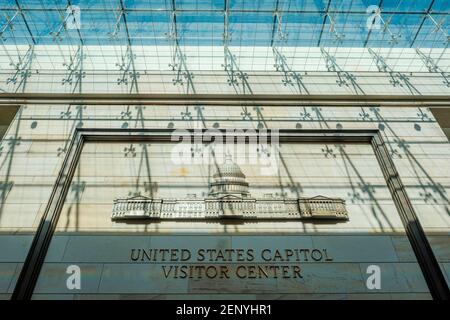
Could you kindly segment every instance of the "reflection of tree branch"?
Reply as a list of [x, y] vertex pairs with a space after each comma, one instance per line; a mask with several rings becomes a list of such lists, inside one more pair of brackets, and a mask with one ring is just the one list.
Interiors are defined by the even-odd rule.
[[[392, 231], [394, 227], [384, 212], [384, 211], [375, 196], [376, 190], [374, 186], [369, 183], [365, 181], [363, 177], [356, 167], [343, 147], [342, 146], [338, 148], [339, 150], [345, 165], [346, 170], [353, 192], [352, 197], [353, 197], [352, 201], [360, 201], [364, 202], [364, 199], [354, 186], [351, 178], [350, 171], [347, 167], [347, 164], [356, 175], [358, 180], [357, 184], [358, 188], [363, 194], [367, 195], [368, 199], [372, 202], [372, 212], [374, 217], [377, 221], [380, 229], [384, 230], [383, 223], [379, 216], [380, 213]], [[379, 213], [378, 215], [377, 210]]]
[[[141, 151], [139, 152], [140, 160], [139, 167], [136, 180], [134, 184], [134, 190], [129, 190], [129, 196], [138, 196], [142, 195], [141, 190], [141, 181], [140, 183], [141, 172], [143, 168], [145, 164], [146, 178], [148, 180], [143, 183], [145, 193], [149, 194], [150, 197], [153, 197], [157, 189], [157, 184], [152, 181], [151, 168], [150, 168], [148, 147], [146, 143], [140, 143]], [[136, 111], [135, 124], [134, 128], [145, 128], [145, 119], [143, 110], [146, 107], [142, 106], [135, 106]], [[129, 146], [125, 147], [123, 151], [125, 157], [131, 158], [135, 158], [138, 153], [134, 144], [132, 142]], [[127, 118], [129, 116], [130, 120], [133, 119], [131, 111], [127, 107], [127, 112], [121, 114], [126, 114]]]
[[178, 85], [184, 85], [184, 80], [186, 81], [187, 85], [186, 89], [186, 93], [189, 93], [191, 89], [193, 93], [195, 93], [195, 89], [193, 81], [194, 76], [188, 68], [186, 61], [186, 56], [181, 50], [176, 40], [174, 46], [174, 51], [171, 64], [169, 64], [173, 71], [176, 71], [176, 78], [172, 79], [174, 85], [180, 84]]
[[241, 115], [243, 120], [250, 120], [251, 122], [252, 118], [252, 115], [250, 111], [248, 111], [248, 107], [246, 106], [242, 106], [242, 110]]
[[239, 66], [236, 61], [236, 56], [232, 54], [230, 50], [226, 44], [224, 47], [224, 63], [222, 66], [228, 75], [227, 83], [235, 89], [236, 93], [240, 93], [239, 87], [242, 86], [242, 93], [248, 93], [253, 94], [252, 90], [248, 82], [248, 74], [240, 70]]
[[[7, 78], [6, 83], [8, 84], [13, 83], [11, 84], [17, 85], [15, 91], [17, 93], [21, 87], [24, 93], [27, 79], [31, 77], [31, 67], [33, 59], [36, 55], [34, 53], [34, 46], [30, 45], [26, 53], [22, 56], [24, 57], [18, 56], [18, 62], [16, 63], [11, 62], [10, 65], [13, 66], [16, 71], [11, 77]], [[18, 83], [19, 76], [21, 81]]]
[[75, 79], [75, 85], [73, 88], [72, 92], [75, 92], [78, 86], [78, 92], [82, 93], [82, 79], [86, 77], [86, 73], [83, 69], [83, 61], [86, 57], [86, 54], [83, 53], [83, 46], [79, 46], [77, 50], [74, 55], [69, 57], [69, 63], [63, 63], [67, 70], [68, 71], [66, 75], [62, 80], [63, 85], [67, 84], [72, 85]]
[[322, 128], [322, 124], [323, 122], [328, 129], [329, 127], [329, 126], [327, 122], [322, 113], [322, 109], [320, 107], [314, 106], [316, 107], [312, 107], [312, 109], [315, 113], [318, 120], [321, 128]]
[[[376, 107], [371, 107], [369, 110], [375, 114], [375, 118], [379, 123], [378, 127], [385, 140], [385, 141], [389, 141], [389, 137], [387, 135], [385, 131], [386, 125], [386, 120], [381, 116], [379, 112], [380, 108]], [[397, 156], [402, 159], [402, 156], [397, 149], [394, 148], [391, 143], [387, 143], [388, 148], [390, 152], [391, 157]]]
[[131, 80], [130, 94], [135, 90], [138, 92], [138, 80], [140, 77], [140, 73], [135, 69], [135, 65], [134, 60], [136, 59], [136, 55], [132, 51], [132, 47], [128, 44], [125, 54], [121, 56], [121, 61], [115, 65], [119, 68], [121, 75], [117, 80], [118, 85], [125, 84], [123, 85], [128, 85]]
[[[394, 137], [394, 141], [401, 150], [408, 160], [410, 164], [423, 191], [420, 195], [422, 196], [424, 201], [427, 202], [434, 199], [428, 190], [430, 190], [434, 193], [438, 195], [448, 205], [450, 205], [450, 201], [446, 194], [445, 195], [446, 191], [440, 183], [436, 183], [434, 180], [411, 152], [410, 146], [406, 140], [398, 136], [395, 132], [390, 126], [384, 119], [379, 112], [379, 108], [371, 108], [371, 110], [375, 115], [378, 120], [383, 122], [385, 126], [390, 132]], [[426, 183], [423, 180], [423, 176], [425, 176]], [[390, 142], [388, 139], [386, 141]]]
[[291, 67], [287, 64], [285, 56], [274, 46], [272, 49], [274, 55], [275, 61], [275, 66], [276, 70], [283, 73], [283, 77], [282, 82], [285, 86], [289, 85], [294, 86], [296, 83], [296, 87], [301, 94], [304, 90], [308, 95], [309, 92], [304, 84], [302, 80], [302, 76], [297, 72], [293, 71]]
[[0, 171], [6, 163], [6, 167], [7, 165], [4, 175], [4, 180], [0, 184], [0, 218], [1, 218], [6, 202], [7, 197], [12, 189], [15, 182], [10, 181], [13, 162], [16, 146], [20, 145], [21, 139], [19, 135], [19, 131], [23, 109], [25, 107], [21, 107], [17, 112], [14, 133], [7, 139], [9, 148], [5, 155], [5, 159], [0, 166]]
[[364, 121], [370, 121], [371, 119], [370, 114], [366, 112], [364, 108], [362, 106], [361, 108], [361, 113], [359, 113], [359, 115], [362, 119]]
[[[75, 128], [80, 128], [84, 125], [83, 120], [83, 113], [87, 106], [83, 105], [78, 105], [74, 108], [76, 108], [76, 114], [71, 126], [70, 133], [74, 132]], [[57, 156], [59, 157], [61, 155], [66, 153], [68, 149], [68, 145], [70, 144], [70, 139], [67, 139], [62, 147], [58, 147], [57, 152]], [[72, 118], [72, 114], [71, 110], [73, 106], [74, 105], [69, 105], [66, 111], [62, 112], [61, 113], [60, 118], [63, 119], [70, 119]]]
[[332, 158], [336, 158], [336, 154], [335, 156], [333, 149], [331, 148], [327, 145], [324, 146], [326, 147], [321, 149], [327, 159], [328, 157]]
[[402, 87], [406, 86], [411, 94], [421, 94], [412, 84], [409, 79], [404, 73], [396, 72], [387, 64], [383, 57], [379, 55], [374, 51], [370, 48], [368, 48], [369, 53], [371, 54], [376, 63], [379, 72], [384, 72], [388, 74], [390, 78], [389, 82], [395, 87], [399, 86]]
[[442, 68], [440, 68], [434, 60], [430, 57], [426, 55], [418, 48], [415, 49], [415, 50], [427, 68], [429, 72], [433, 73], [437, 73], [441, 75], [443, 79], [443, 83], [448, 87], [450, 87], [450, 73], [445, 72]]
[[337, 63], [335, 57], [331, 55], [322, 47], [320, 49], [323, 56], [325, 60], [327, 69], [330, 72], [335, 72], [338, 78], [335, 82], [340, 86], [350, 87], [350, 83], [354, 90], [356, 94], [365, 94], [365, 93], [356, 81], [356, 77], [351, 73], [342, 69]]

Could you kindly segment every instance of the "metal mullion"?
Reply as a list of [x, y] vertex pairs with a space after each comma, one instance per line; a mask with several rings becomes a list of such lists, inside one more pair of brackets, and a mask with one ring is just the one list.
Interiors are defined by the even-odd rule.
[[35, 37], [34, 39], [33, 33], [32, 33], [26, 18], [24, 12], [23, 13], [20, 3], [19, 5], [19, 0], [15, 0], [16, 5], [21, 15], [27, 30], [29, 34], [34, 45], [36, 44]]
[[[330, 13], [340, 14], [344, 13], [355, 14], [367, 14], [367, 11], [351, 10], [329, 10], [331, 11], [323, 10], [284, 10], [281, 12], [285, 13], [302, 14], [300, 13], [311, 14], [317, 13], [321, 14]], [[391, 11], [384, 11], [385, 14], [408, 15], [422, 15], [425, 13], [422, 11], [398, 11], [395, 10]], [[178, 12], [201, 12], [206, 13], [208, 12], [221, 13], [224, 11], [220, 9], [177, 9]], [[173, 10], [167, 9], [126, 9], [126, 12], [140, 12], [144, 13], [149, 12], [170, 12]], [[233, 9], [232, 12], [247, 13], [273, 13], [273, 10], [242, 9]], [[60, 9], [55, 7], [53, 8], [29, 8], [21, 9], [25, 12], [54, 11], [58, 11]], [[103, 9], [87, 8], [82, 10], [85, 12], [113, 12], [116, 10], [107, 8]], [[441, 15], [445, 15], [449, 13], [445, 11], [437, 11], [432, 14]], [[14, 10], [17, 8], [11, 7], [12, 8], [2, 7], [0, 11], [7, 11]]]
[[317, 47], [320, 47], [322, 37], [324, 28], [325, 26], [328, 15], [329, 9], [331, 2], [331, 0], [328, 0], [328, 2], [327, 7], [325, 12], [324, 12], [320, 14], [324, 14], [324, 16], [321, 29], [320, 31], [319, 38], [317, 43]]
[[432, 0], [427, 10], [424, 15], [416, 33], [411, 42], [410, 47], [411, 48], [412, 48], [423, 26], [429, 13], [430, 13], [433, 5], [435, 1], [436, 0]]
[[[84, 46], [84, 41], [82, 36], [81, 33], [80, 29], [78, 28], [77, 27], [77, 32], [82, 46], [83, 44]], [[72, 6], [71, 1], [72, 0], [66, 0], [68, 1], [68, 5], [71, 6]]]
[[127, 38], [127, 42], [130, 47], [131, 47], [131, 41], [128, 26], [127, 22], [126, 17], [125, 7], [123, 3], [123, 0], [119, 0], [120, 4], [120, 8], [123, 14], [122, 18], [125, 28]]
[[272, 47], [273, 46], [275, 33], [276, 28], [278, 21], [278, 16], [279, 0], [276, 0], [275, 10], [273, 16], [273, 20], [272, 29], [271, 38], [270, 47]]

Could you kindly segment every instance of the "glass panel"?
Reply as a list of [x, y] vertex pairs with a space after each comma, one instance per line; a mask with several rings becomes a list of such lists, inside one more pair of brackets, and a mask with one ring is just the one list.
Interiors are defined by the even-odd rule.
[[[345, 53], [349, 58], [345, 64], [351, 64], [350, 56], [360, 55], [359, 59], [365, 59], [366, 52], [357, 48], [391, 48], [406, 49], [419, 47], [425, 49], [433, 48], [442, 49], [448, 47], [449, 40], [448, 3], [443, 0], [435, 1], [429, 15], [425, 13], [430, 8], [431, 0], [412, 1], [392, 0], [383, 2], [380, 18], [374, 20], [373, 1], [313, 0], [266, 0], [262, 1], [228, 0], [228, 19], [225, 19], [225, 1], [183, 0], [175, 1], [174, 9], [171, 1], [129, 0], [86, 0], [72, 1], [72, 5], [80, 7], [80, 30], [70, 27], [70, 22], [73, 17], [65, 1], [19, 1], [24, 16], [18, 15], [10, 25], [9, 19], [17, 13], [15, 1], [7, 0], [0, 8], [0, 27], [5, 26], [1, 43], [7, 45], [56, 45], [50, 51], [57, 52], [62, 60], [70, 60], [67, 49], [58, 46], [79, 46], [83, 40], [85, 46], [112, 45], [125, 46], [129, 44], [141, 47], [140, 52], [161, 52], [162, 57], [174, 48], [160, 48], [164, 46], [175, 46], [175, 38], [170, 34], [176, 30], [179, 46], [188, 47], [186, 55], [195, 61], [202, 60], [207, 53], [210, 62], [216, 58], [213, 53], [223, 51], [223, 33], [228, 32], [231, 38], [229, 45], [237, 48], [236, 54], [259, 50], [269, 52], [274, 45], [279, 49], [291, 48], [300, 53], [304, 47], [356, 48], [351, 54]], [[273, 70], [273, 59], [265, 59], [265, 66], [259, 61], [248, 61], [247, 57], [236, 57], [237, 60], [246, 60], [245, 66], [258, 66], [258, 71]], [[314, 62], [308, 62], [309, 69], [318, 70], [322, 69], [317, 58]], [[222, 61], [207, 69], [223, 69]], [[416, 63], [411, 63], [408, 72], [417, 72]], [[157, 68], [167, 70], [165, 61]]]
[[[29, 121], [25, 108], [1, 105], [0, 110], [0, 300], [10, 299], [20, 272], [22, 264], [25, 260], [37, 227], [37, 222], [41, 215], [40, 209], [41, 203], [40, 194], [45, 194], [52, 183], [48, 181], [49, 169], [53, 169], [51, 162], [46, 164], [41, 159], [46, 157], [43, 153], [35, 152], [34, 159], [40, 159], [42, 162], [27, 159], [28, 150], [31, 148], [32, 142], [24, 137], [32, 130], [29, 126], [34, 123]], [[46, 143], [43, 139], [40, 143], [35, 141], [34, 146], [42, 147]], [[33, 182], [34, 178], [38, 182]]]
[[[189, 163], [177, 163], [177, 154], [172, 143], [90, 143], [85, 145], [71, 185], [35, 291], [34, 298], [154, 298], [159, 299], [189, 297], [213, 298], [234, 297], [255, 299], [266, 294], [279, 294], [291, 298], [360, 295], [367, 291], [364, 273], [369, 264], [380, 264], [384, 273], [384, 285], [378, 293], [390, 293], [429, 296], [427, 287], [404, 232], [401, 221], [370, 144], [323, 145], [319, 144], [281, 144], [280, 170], [271, 172], [266, 164], [257, 163], [257, 157], [237, 160], [216, 151], [213, 158], [206, 147], [198, 144], [194, 150], [196, 160]], [[324, 213], [337, 208], [327, 202], [326, 197], [345, 199], [350, 220], [323, 220], [319, 222], [300, 220], [261, 220], [266, 215], [287, 216], [287, 211], [306, 212], [300, 204], [289, 209], [285, 201], [310, 201], [311, 211]], [[236, 218], [241, 215], [258, 215], [258, 219], [218, 220], [202, 218], [208, 210]], [[354, 187], [365, 183], [367, 193], [361, 194]], [[79, 271], [79, 288], [75, 278], [66, 279]], [[147, 218], [153, 215], [159, 215], [157, 220]]]

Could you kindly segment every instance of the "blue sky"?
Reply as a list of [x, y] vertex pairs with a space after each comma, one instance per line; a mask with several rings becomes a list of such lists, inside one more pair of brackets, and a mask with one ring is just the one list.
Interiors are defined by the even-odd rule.
[[[380, 0], [331, 0], [328, 10], [332, 13], [325, 18], [325, 12], [328, 6], [328, 0], [278, 0], [278, 8], [281, 24], [275, 23], [275, 31], [280, 27], [280, 33], [273, 33], [274, 23], [274, 11], [277, 6], [277, 0], [229, 0], [229, 31], [231, 35], [231, 45], [248, 46], [270, 46], [273, 42], [286, 46], [337, 46], [360, 47], [366, 46], [377, 47], [445, 47], [448, 43], [446, 37], [449, 32], [449, 18], [450, 0], [435, 0], [431, 10], [432, 20], [423, 13], [430, 8], [431, 0], [384, 0], [380, 10], [384, 23], [380, 29], [369, 31], [366, 25], [369, 14], [365, 12], [368, 6], [380, 4]], [[68, 43], [78, 43], [82, 37], [85, 44], [126, 44], [128, 40], [124, 20], [120, 19], [118, 32], [112, 37], [116, 24], [120, 0], [72, 0], [70, 4], [79, 6], [81, 10], [81, 30], [63, 30], [56, 36], [63, 20], [66, 16], [67, 0], [18, 0], [22, 8], [28, 27], [20, 15], [13, 20], [14, 29], [7, 28], [3, 35], [4, 44], [23, 44], [32, 42], [31, 34], [37, 44]], [[224, 0], [175, 0], [178, 40], [181, 45], [223, 45], [222, 37], [224, 30]], [[133, 44], [152, 45], [160, 45], [169, 44], [168, 34], [170, 29], [172, 4], [172, 0], [122, 0], [127, 11], [126, 18], [128, 33]], [[0, 30], [15, 13], [16, 0], [2, 0], [0, 6]], [[433, 20], [442, 25], [440, 30], [436, 30]]]

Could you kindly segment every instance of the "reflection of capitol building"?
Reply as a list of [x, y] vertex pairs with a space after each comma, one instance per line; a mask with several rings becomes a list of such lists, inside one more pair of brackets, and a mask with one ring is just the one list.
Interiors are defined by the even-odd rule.
[[126, 199], [116, 199], [114, 203], [112, 220], [145, 219], [194, 219], [223, 219], [228, 218], [243, 219], [293, 219], [330, 219], [347, 220], [348, 218], [344, 200], [319, 196], [311, 198], [293, 198], [275, 197], [271, 193], [260, 199], [252, 198], [249, 192], [249, 185], [244, 174], [238, 165], [228, 159], [221, 165], [213, 176], [214, 182], [211, 183], [208, 197], [199, 200], [194, 194], [182, 199], [172, 199], [150, 198], [140, 196]]

